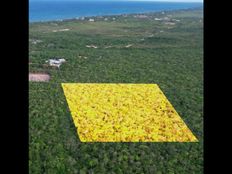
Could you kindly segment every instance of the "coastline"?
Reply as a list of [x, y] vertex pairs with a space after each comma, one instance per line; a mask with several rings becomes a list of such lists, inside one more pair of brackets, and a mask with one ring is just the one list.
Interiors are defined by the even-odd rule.
[[53, 20], [47, 20], [33, 21], [29, 21], [29, 25], [34, 24], [44, 23], [59, 22], [76, 21], [86, 21], [90, 19], [96, 19], [113, 17], [117, 18], [126, 16], [141, 15], [151, 15], [163, 13], [167, 13], [174, 12], [182, 11], [199, 10], [197, 9], [202, 10], [203, 8], [203, 3], [201, 7], [188, 8], [180, 9], [164, 10], [152, 11], [148, 12], [134, 13], [129, 13], [113, 14], [105, 15], [83, 16], [70, 18], [66, 18]]

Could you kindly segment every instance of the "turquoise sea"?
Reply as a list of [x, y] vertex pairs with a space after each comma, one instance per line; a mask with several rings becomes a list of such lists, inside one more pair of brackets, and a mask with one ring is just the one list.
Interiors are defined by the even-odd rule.
[[157, 2], [125, 1], [74, 1], [65, 0], [61, 1], [29, 1], [29, 22], [45, 21], [58, 20], [68, 19], [80, 17], [94, 16], [111, 15], [124, 14], [137, 13], [152, 12], [172, 10], [183, 9], [195, 8], [202, 7], [204, 3], [180, 3], [174, 2]]

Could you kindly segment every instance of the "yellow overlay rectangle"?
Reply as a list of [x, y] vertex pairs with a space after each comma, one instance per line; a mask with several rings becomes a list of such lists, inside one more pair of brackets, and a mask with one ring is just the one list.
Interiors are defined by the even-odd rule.
[[157, 84], [125, 84], [77, 83], [63, 83], [62, 85], [66, 99], [81, 142], [196, 142], [198, 141], [167, 99], [160, 89]]

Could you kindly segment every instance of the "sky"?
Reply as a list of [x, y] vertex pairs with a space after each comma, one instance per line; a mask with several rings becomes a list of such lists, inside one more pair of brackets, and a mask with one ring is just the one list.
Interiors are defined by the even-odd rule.
[[[152, 1], [167, 2], [203, 2], [203, 0], [107, 0], [110, 1]], [[66, 1], [64, 0], [28, 0], [31, 1]], [[70, 1], [103, 1], [101, 0], [67, 0]]]
[[[130, 0], [131, 1], [156, 1], [163, 2], [161, 1], [166, 2], [203, 2], [203, 0]], [[128, 0], [128, 1], [129, 1], [129, 0]]]

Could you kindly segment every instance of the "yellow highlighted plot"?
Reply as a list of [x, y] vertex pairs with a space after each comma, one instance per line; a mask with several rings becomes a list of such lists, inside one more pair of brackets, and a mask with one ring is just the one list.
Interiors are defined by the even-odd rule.
[[77, 128], [79, 137], [82, 142], [196, 142], [198, 141], [172, 106], [160, 89], [157, 84], [110, 84], [88, 83], [63, 83], [62, 85], [64, 92], [74, 123]]

